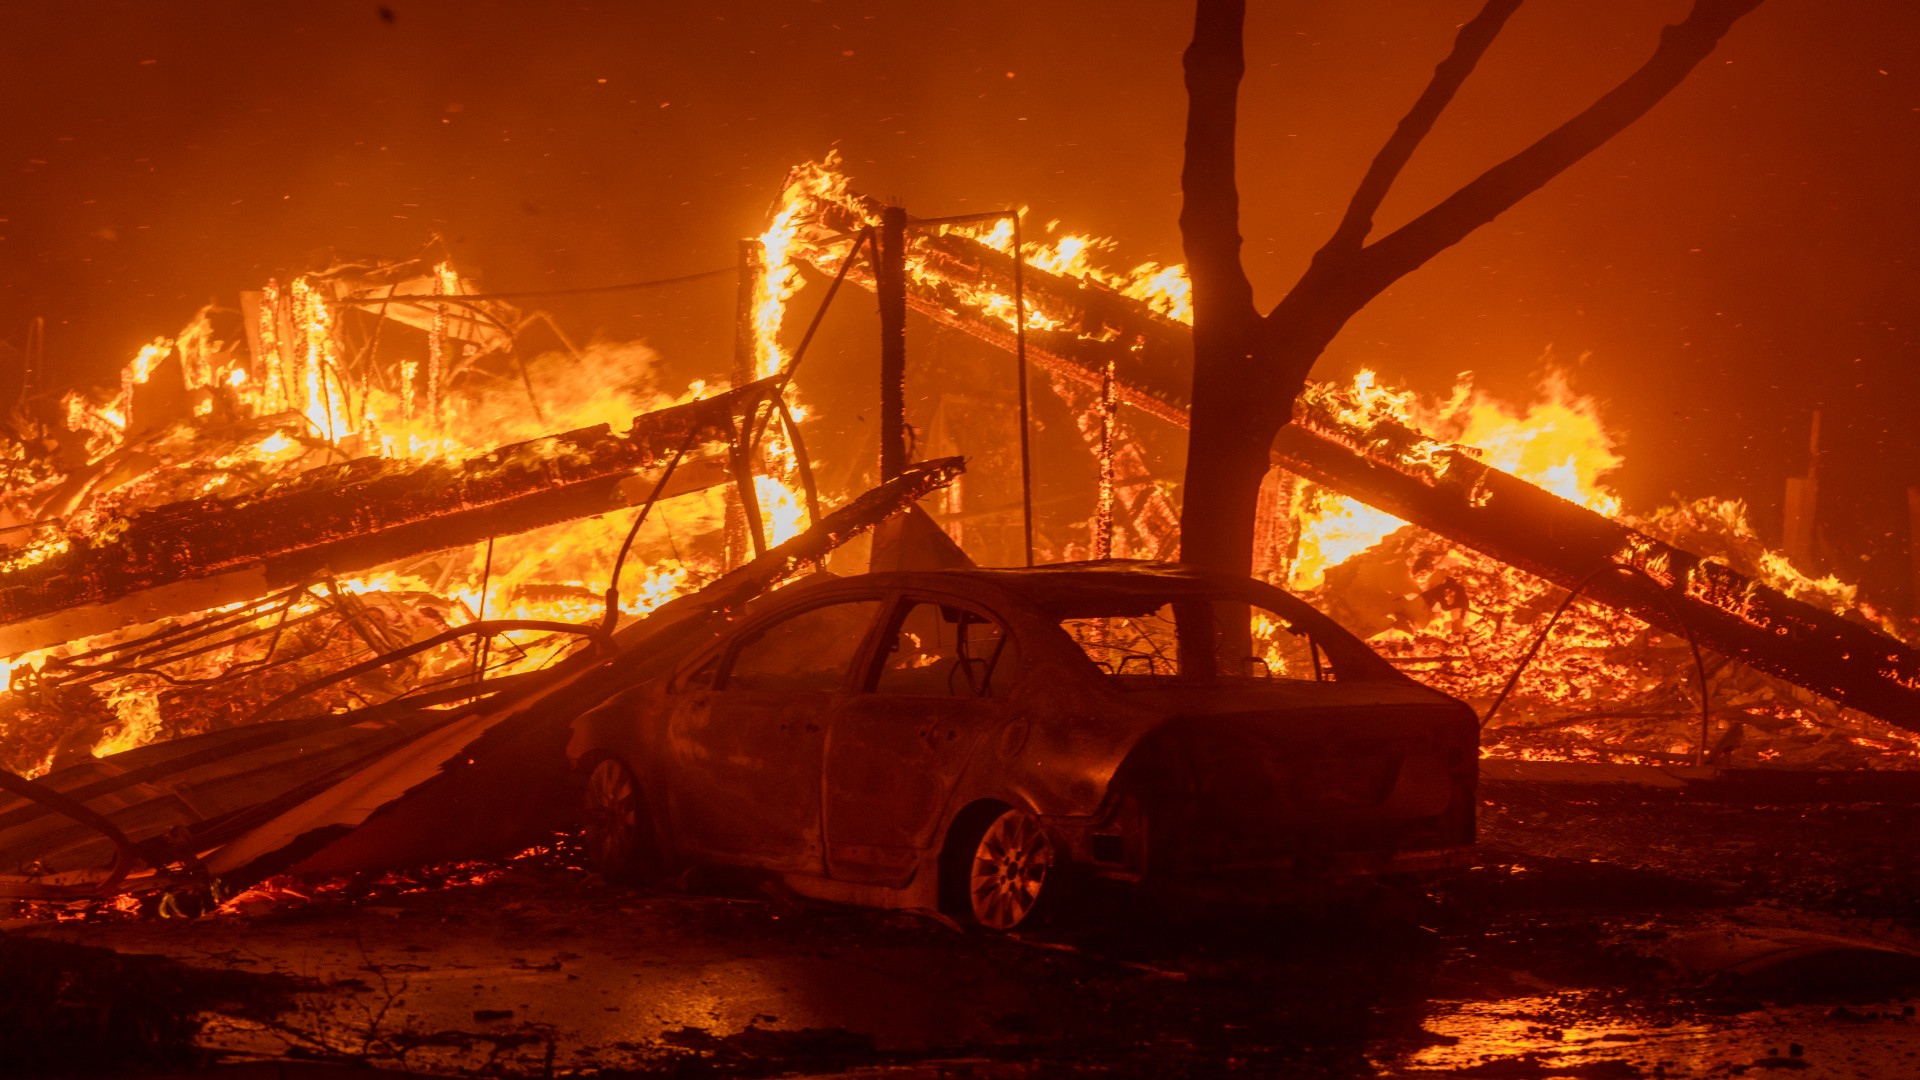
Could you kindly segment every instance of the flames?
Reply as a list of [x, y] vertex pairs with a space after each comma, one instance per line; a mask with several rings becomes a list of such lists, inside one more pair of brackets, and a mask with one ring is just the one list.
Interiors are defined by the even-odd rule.
[[[850, 234], [879, 224], [881, 204], [852, 192], [836, 151], [795, 168], [775, 205], [774, 227], [762, 238], [771, 259], [776, 253], [809, 264], [826, 274], [836, 273], [851, 249]], [[1144, 262], [1125, 272], [1105, 267], [1100, 257], [1114, 252], [1118, 245], [1110, 238], [1060, 231], [1060, 221], [1048, 222], [1040, 239], [1022, 238], [1021, 251], [1027, 266], [1061, 276], [1089, 281], [1142, 302], [1167, 319], [1184, 324], [1191, 322], [1191, 285], [1184, 266]], [[1015, 298], [1006, 291], [948, 274], [916, 240], [925, 233], [919, 227], [911, 231], [905, 262], [910, 281], [926, 295], [949, 298], [952, 303], [972, 308], [1011, 329], [1018, 323]], [[932, 225], [932, 233], [961, 235], [1003, 254], [1012, 255], [1015, 229], [1011, 215], [990, 222]], [[1046, 310], [1042, 297], [1028, 296], [1026, 319], [1028, 330], [1058, 329], [1072, 321], [1070, 313]], [[857, 264], [849, 272], [854, 279], [871, 282], [870, 271]], [[756, 325], [762, 320], [756, 307]]]
[[[313, 274], [262, 288], [248, 313], [203, 310], [180, 334], [144, 345], [125, 367], [114, 393], [69, 391], [43, 438], [73, 447], [63, 473], [38, 459], [21, 460], [0, 499], [0, 524], [21, 523], [0, 537], [0, 569], [23, 570], [69, 549], [75, 536], [106, 543], [137, 510], [182, 499], [242, 496], [324, 465], [359, 457], [456, 460], [552, 432], [606, 423], [622, 431], [634, 416], [696, 396], [663, 392], [653, 385], [651, 352], [637, 344], [599, 346], [583, 354], [515, 358], [526, 379], [511, 378], [504, 338], [469, 320], [417, 313], [411, 325], [352, 315], [347, 301], [368, 290], [383, 296], [472, 294], [471, 283], [444, 262], [372, 284]], [[105, 755], [238, 722], [261, 703], [323, 673], [480, 619], [597, 623], [613, 559], [631, 519], [624, 513], [552, 526], [369, 571], [353, 578], [37, 650], [0, 664], [0, 763], [31, 775], [46, 772], [65, 754]], [[514, 630], [488, 641], [457, 640], [318, 696], [308, 708], [340, 709], [463, 678], [501, 676], [544, 666], [577, 645], [577, 638]], [[707, 555], [648, 549], [623, 574], [621, 611], [636, 616], [715, 576], [722, 567]], [[718, 528], [718, 495], [705, 491], [656, 510], [655, 520], [696, 537]], [[199, 644], [176, 649], [152, 643], [169, 637]]]
[[[1044, 227], [1050, 238], [1022, 243], [1021, 248], [1028, 265], [1056, 275], [1097, 282], [1121, 294], [1140, 301], [1168, 319], [1190, 325], [1192, 320], [1191, 283], [1184, 266], [1145, 262], [1124, 273], [1105, 268], [1095, 257], [1116, 251], [1118, 244], [1110, 238], [1071, 233], [1052, 237], [1061, 224], [1056, 218]], [[957, 230], [1004, 254], [1012, 254], [1014, 229], [1011, 219], [1003, 219], [985, 228], [959, 226]], [[1012, 326], [1014, 319], [1013, 299], [996, 293], [981, 298], [982, 305]], [[1038, 318], [1040, 329], [1057, 325], [1041, 313], [1028, 318]]]
[[[1474, 388], [1471, 373], [1462, 375], [1444, 400], [1423, 400], [1411, 392], [1383, 386], [1374, 371], [1362, 369], [1349, 384], [1319, 383], [1308, 390], [1309, 405], [1322, 409], [1344, 425], [1367, 433], [1386, 423], [1428, 435], [1415, 444], [1414, 454], [1431, 462], [1435, 451], [1449, 444], [1463, 446], [1490, 465], [1603, 515], [1618, 516], [1621, 504], [1604, 480], [1622, 461], [1592, 399], [1573, 393], [1563, 372], [1550, 368], [1538, 387], [1536, 400], [1517, 406]], [[1298, 551], [1288, 571], [1287, 584], [1297, 590], [1313, 590], [1323, 583], [1327, 571], [1377, 544], [1407, 523], [1353, 499], [1305, 487], [1296, 502], [1293, 529]]]
[[[1547, 373], [1524, 401], [1487, 393], [1464, 374], [1445, 395], [1433, 399], [1391, 386], [1371, 371], [1310, 388], [1304, 407], [1325, 413], [1365, 442], [1358, 449], [1413, 474], [1440, 478], [1461, 451], [1563, 498], [1716, 560], [1792, 596], [1909, 636], [1839, 580], [1807, 575], [1759, 542], [1738, 502], [1704, 499], [1630, 517], [1607, 481], [1623, 461], [1597, 401], [1574, 390], [1570, 379], [1547, 362]], [[1511, 673], [1562, 594], [1560, 589], [1333, 492], [1287, 476], [1284, 495], [1269, 499], [1287, 555], [1272, 571], [1420, 679], [1484, 705]], [[1698, 701], [1691, 698], [1686, 645], [1621, 614], [1584, 602], [1573, 605], [1519, 686], [1489, 752], [1521, 756], [1690, 761], [1699, 740]], [[1885, 763], [1887, 750], [1913, 751], [1914, 737], [1759, 674], [1715, 662], [1713, 706], [1733, 760], [1837, 764]], [[1126, 271], [1111, 269], [1113, 241], [1061, 230], [1055, 221], [1019, 246], [1027, 266], [1141, 301], [1170, 322], [1191, 322], [1191, 285], [1182, 267], [1145, 263]], [[847, 234], [878, 221], [878, 205], [850, 193], [833, 156], [795, 171], [787, 197], [811, 200], [811, 211], [798, 217], [793, 249], [826, 274], [839, 269]], [[1003, 287], [910, 238], [907, 260], [911, 300], [970, 312], [1011, 331], [1018, 321], [1014, 297]], [[1104, 345], [1112, 334], [1075, 311], [1048, 308], [1048, 296], [1029, 294], [1025, 328]], [[1082, 433], [1107, 477], [1114, 468], [1102, 425], [1091, 419], [1111, 389], [1095, 390], [1055, 375], [1054, 387], [1080, 415]], [[1014, 222], [1002, 220], [937, 226], [1005, 255], [1014, 253]], [[1716, 587], [1712, 562], [1687, 585], [1697, 591]], [[1103, 537], [1095, 534], [1084, 548], [1101, 551]], [[865, 283], [857, 263], [848, 276]]]
[[[1810, 577], [1761, 542], [1739, 501], [1703, 497], [1638, 515], [1626, 513], [1606, 479], [1623, 461], [1593, 399], [1574, 393], [1564, 373], [1550, 370], [1528, 403], [1502, 402], [1475, 388], [1467, 375], [1438, 401], [1386, 386], [1366, 370], [1349, 383], [1316, 385], [1308, 403], [1392, 450], [1401, 468], [1443, 473], [1453, 446], [1555, 494], [1709, 559], [1685, 584], [1688, 591], [1738, 616], [1743, 597], [1721, 595], [1716, 567], [1727, 567], [1794, 597], [1875, 625], [1896, 638], [1912, 634], [1883, 613], [1860, 603], [1856, 590], [1833, 577]], [[1563, 594], [1557, 587], [1303, 480], [1296, 480], [1289, 504], [1293, 560], [1281, 570], [1290, 586], [1329, 611], [1418, 679], [1483, 706], [1503, 687]], [[1568, 611], [1520, 681], [1500, 723], [1489, 732], [1489, 756], [1652, 762], [1693, 760], [1702, 734], [1686, 642], [1654, 632], [1629, 615], [1580, 601]], [[1871, 767], [1920, 753], [1920, 741], [1909, 733], [1815, 697], [1794, 686], [1711, 658], [1715, 723], [1711, 746], [1743, 763]], [[1642, 552], [1627, 551], [1620, 561], [1671, 576]]]
[[[492, 302], [448, 262], [345, 268], [266, 284], [236, 311], [203, 310], [178, 334], [142, 346], [107, 390], [69, 392], [37, 439], [61, 444], [68, 471], [15, 447], [0, 504], [0, 572], [24, 570], [68, 550], [75, 535], [109, 539], [141, 507], [254, 492], [309, 469], [360, 457], [451, 461], [550, 433], [605, 423], [619, 430], [635, 415], [704, 394], [702, 383], [673, 394], [652, 383], [653, 355], [636, 343], [525, 357], [514, 348], [520, 313]], [[63, 753], [108, 754], [227, 723], [313, 674], [483, 619], [595, 622], [629, 516], [609, 513], [428, 557], [12, 658], [0, 666], [0, 759], [29, 773], [46, 772]], [[1333, 492], [1290, 477], [1275, 512], [1289, 543], [1273, 574], [1354, 629], [1418, 679], [1483, 704], [1511, 671], [1560, 593], [1549, 585]], [[1313, 386], [1304, 405], [1335, 418], [1404, 470], [1442, 472], [1458, 448], [1557, 495], [1728, 564], [1789, 594], [1899, 630], [1840, 580], [1805, 574], [1760, 542], [1740, 503], [1706, 498], [1629, 518], [1607, 480], [1622, 461], [1598, 404], [1551, 370], [1524, 403], [1499, 399], [1462, 375], [1444, 396], [1423, 398], [1364, 370], [1347, 382]], [[1684, 647], [1624, 615], [1577, 603], [1519, 687], [1510, 718], [1492, 732], [1493, 753], [1662, 760], [1691, 753], [1698, 706], [1686, 698]], [[792, 170], [757, 239], [750, 311], [753, 379], [782, 374], [791, 364], [789, 313], [807, 267], [835, 273], [881, 208], [851, 190], [832, 155]], [[1818, 751], [1829, 764], [1852, 752], [1913, 751], [1914, 739], [1759, 676], [1720, 672], [1715, 708], [1742, 718], [1757, 761]], [[531, 631], [452, 643], [316, 696], [309, 708], [337, 710], [457, 679], [535, 670], [571, 649], [571, 640]], [[1113, 240], [1061, 230], [1056, 220], [1019, 244], [1026, 265], [1138, 300], [1171, 323], [1191, 323], [1191, 285], [1183, 267], [1150, 262], [1112, 270]], [[725, 509], [713, 491], [676, 501], [662, 535], [623, 575], [621, 612], [638, 616], [721, 572], [719, 556], [672, 544], [670, 531], [717, 536]], [[767, 419], [754, 492], [771, 544], [796, 536], [809, 521], [798, 452], [779, 417]], [[919, 298], [969, 308], [1010, 331], [1018, 320], [1014, 297], [992, 284], [950, 272], [923, 242], [911, 241], [905, 263]], [[910, 236], [957, 233], [1001, 254], [1014, 254], [1013, 219], [917, 228]], [[1081, 328], [1079, 315], [1028, 296], [1028, 331]], [[1125, 428], [1082, 423], [1108, 478]], [[1097, 397], [1055, 378], [1055, 387], [1087, 416]], [[78, 662], [132, 673], [69, 679]], [[204, 646], [155, 646], [155, 634], [184, 642], [205, 631]], [[848, 277], [871, 282], [871, 267], [855, 262]], [[1105, 344], [1098, 327], [1072, 331]], [[806, 412], [786, 393], [796, 422]]]
[[[61, 399], [57, 421], [35, 434], [66, 447], [63, 467], [16, 449], [0, 511], [0, 572], [25, 569], [67, 551], [77, 536], [106, 543], [137, 510], [190, 498], [230, 498], [261, 490], [313, 468], [359, 458], [457, 461], [548, 434], [606, 424], [621, 432], [635, 416], [702, 396], [704, 382], [675, 395], [654, 385], [654, 355], [639, 343], [597, 345], [583, 354], [520, 355], [514, 335], [527, 324], [517, 310], [486, 300], [471, 280], [443, 261], [343, 267], [266, 284], [235, 311], [205, 308], [178, 334], [145, 344], [127, 364], [113, 393], [74, 389]], [[79, 750], [102, 755], [237, 722], [251, 707], [321, 673], [483, 619], [596, 624], [602, 617], [612, 562], [631, 521], [630, 512], [563, 523], [153, 625], [133, 627], [11, 658], [0, 666], [0, 763], [36, 775]], [[508, 675], [545, 666], [578, 644], [576, 638], [518, 629], [480, 640], [459, 639], [321, 694], [305, 707], [336, 710], [459, 679]], [[720, 535], [722, 496], [710, 488], [656, 509], [622, 578], [620, 613], [640, 616], [723, 571], [720, 551], [673, 541]], [[781, 372], [791, 359], [781, 337], [787, 304], [802, 284], [793, 254], [804, 205], [798, 200], [771, 213], [754, 280], [753, 378]], [[767, 417], [754, 487], [770, 545], [803, 532], [809, 521], [796, 447], [779, 417]], [[202, 648], [172, 650], [152, 643], [202, 633], [210, 635]], [[808, 200], [832, 195], [830, 186], [808, 190]], [[806, 412], [788, 400], [796, 423]]]
[[[804, 285], [795, 246], [801, 239], [802, 221], [815, 201], [844, 195], [844, 179], [825, 168], [792, 177], [774, 207], [768, 228], [760, 235], [751, 313], [754, 340], [753, 378], [766, 378], [784, 373], [793, 359], [780, 339], [790, 298]], [[754, 479], [755, 494], [769, 543], [774, 545], [798, 535], [808, 524], [808, 511], [800, 484], [796, 450], [784, 425], [770, 420], [761, 449], [767, 469]], [[805, 408], [788, 394], [788, 410], [796, 424], [805, 418]]]

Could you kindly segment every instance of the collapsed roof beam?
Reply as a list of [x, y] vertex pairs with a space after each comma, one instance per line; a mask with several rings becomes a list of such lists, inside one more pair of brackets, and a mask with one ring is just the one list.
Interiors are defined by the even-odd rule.
[[726, 483], [732, 476], [725, 448], [739, 442], [747, 419], [779, 390], [770, 378], [701, 400], [641, 415], [623, 436], [602, 425], [515, 444], [461, 461], [364, 458], [311, 469], [286, 482], [241, 497], [186, 500], [135, 513], [116, 535], [72, 536], [69, 550], [0, 577], [0, 657], [168, 617], [247, 600], [327, 574], [347, 575], [407, 557], [457, 547], [638, 504], [652, 492], [654, 476], [689, 439], [706, 454], [681, 461], [663, 497]]

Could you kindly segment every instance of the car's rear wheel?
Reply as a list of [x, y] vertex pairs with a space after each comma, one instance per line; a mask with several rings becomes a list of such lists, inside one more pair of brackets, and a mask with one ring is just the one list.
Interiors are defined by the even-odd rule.
[[1033, 922], [1049, 908], [1058, 878], [1056, 850], [1040, 824], [1029, 812], [1009, 808], [989, 822], [974, 846], [968, 870], [967, 893], [969, 911], [975, 921], [987, 928], [1005, 932]]
[[631, 769], [617, 758], [601, 758], [588, 775], [585, 797], [583, 841], [590, 864], [609, 880], [628, 882], [642, 880], [657, 873], [661, 864], [659, 846], [646, 805]]

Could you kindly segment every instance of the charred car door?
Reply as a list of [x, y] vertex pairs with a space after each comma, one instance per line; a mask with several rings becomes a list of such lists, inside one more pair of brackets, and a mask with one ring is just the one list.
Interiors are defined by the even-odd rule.
[[829, 873], [837, 879], [898, 887], [909, 880], [919, 855], [933, 840], [954, 783], [982, 736], [1006, 717], [1007, 695], [1019, 668], [1012, 640], [1000, 623], [979, 611], [942, 600], [908, 595], [899, 602], [886, 624], [866, 678], [833, 711], [825, 755], [823, 799]]
[[668, 800], [675, 836], [685, 853], [784, 871], [819, 873], [822, 867], [819, 784], [826, 719], [836, 700], [845, 698], [849, 672], [884, 604], [879, 598], [864, 597], [814, 604], [744, 630], [726, 649], [685, 677], [675, 697], [667, 742], [670, 776]]

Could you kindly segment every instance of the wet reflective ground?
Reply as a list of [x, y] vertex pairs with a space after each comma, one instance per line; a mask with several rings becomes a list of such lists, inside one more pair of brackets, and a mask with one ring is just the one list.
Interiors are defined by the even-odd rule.
[[1624, 785], [1489, 783], [1483, 792], [1484, 863], [1424, 890], [1314, 911], [1144, 911], [1110, 903], [1041, 937], [1009, 939], [962, 931], [934, 918], [804, 904], [745, 882], [705, 881], [697, 893], [622, 890], [572, 867], [565, 848], [515, 862], [479, 883], [412, 891], [370, 880], [319, 899], [261, 898], [244, 913], [196, 920], [12, 926], [9, 933], [151, 954], [228, 977], [281, 975], [285, 1001], [215, 1002], [198, 1039], [234, 1072], [247, 1062], [309, 1062], [459, 1074], [997, 1076], [1434, 1076], [1536, 1078], [1920, 1076], [1920, 1028], [1907, 997], [1920, 991], [1911, 934], [1920, 924], [1917, 807], [1904, 802], [1734, 802]]

